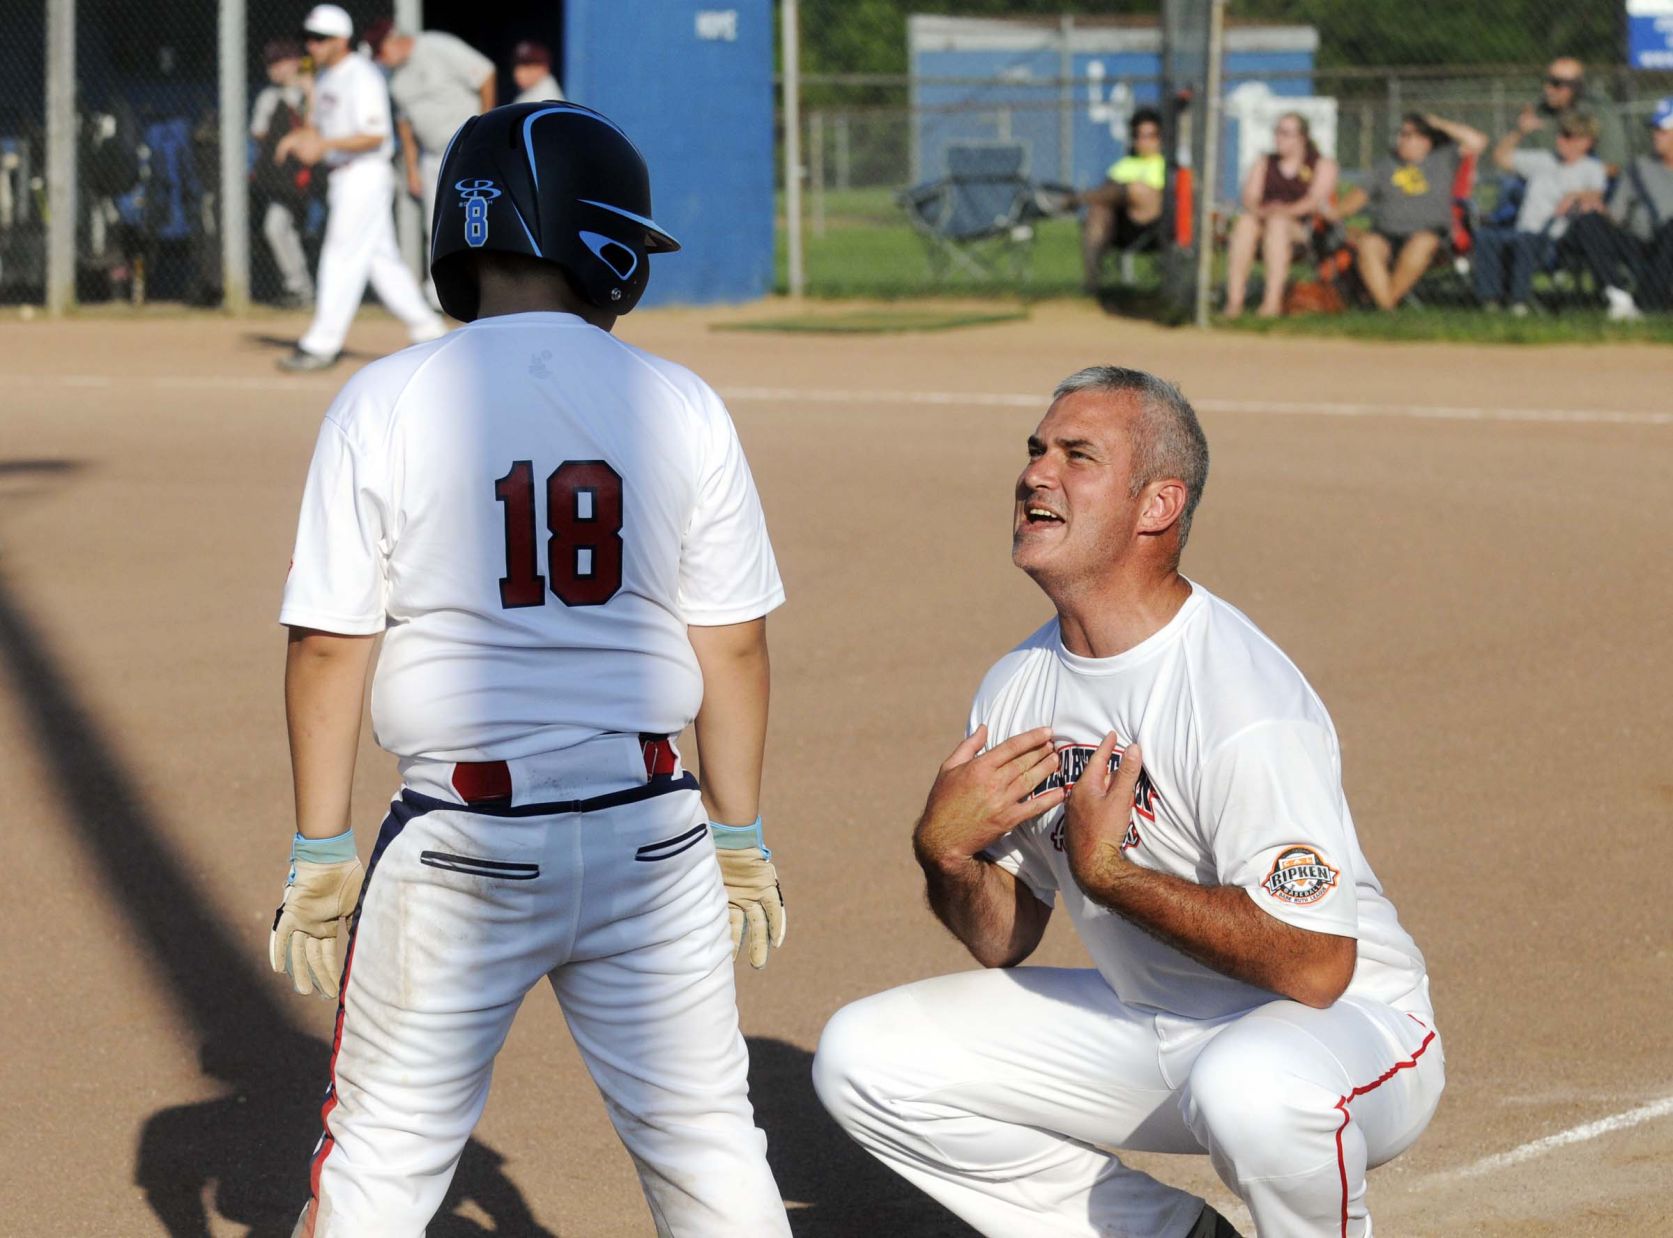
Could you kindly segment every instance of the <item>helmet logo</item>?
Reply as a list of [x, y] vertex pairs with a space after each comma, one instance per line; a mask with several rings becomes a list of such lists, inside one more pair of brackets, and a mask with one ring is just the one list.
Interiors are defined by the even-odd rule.
[[455, 182], [455, 189], [460, 193], [460, 201], [465, 210], [465, 221], [464, 232], [467, 245], [474, 248], [482, 247], [487, 241], [489, 232], [488, 217], [488, 204], [503, 193], [492, 180], [479, 178], [466, 178]]
[[593, 232], [584, 230], [579, 233], [579, 239], [617, 278], [625, 282], [631, 279], [641, 261], [639, 255], [626, 245], [616, 239]]

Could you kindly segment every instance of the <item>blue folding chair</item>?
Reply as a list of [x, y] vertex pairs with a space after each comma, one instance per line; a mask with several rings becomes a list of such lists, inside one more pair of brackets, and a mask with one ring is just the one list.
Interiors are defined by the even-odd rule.
[[1007, 267], [1013, 283], [1027, 280], [1036, 221], [1061, 209], [1060, 203], [1071, 192], [1068, 187], [1031, 181], [1025, 173], [1027, 149], [1020, 143], [954, 143], [946, 147], [946, 176], [902, 191], [896, 196], [915, 231], [926, 243], [932, 275], [940, 281], [953, 266], [978, 279], [999, 279]]

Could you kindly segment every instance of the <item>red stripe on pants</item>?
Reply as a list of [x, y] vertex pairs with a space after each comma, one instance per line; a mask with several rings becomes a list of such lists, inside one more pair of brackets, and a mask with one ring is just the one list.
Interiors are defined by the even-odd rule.
[[1370, 1083], [1355, 1088], [1349, 1093], [1341, 1097], [1335, 1106], [1342, 1114], [1342, 1120], [1336, 1133], [1336, 1149], [1342, 1192], [1341, 1217], [1341, 1238], [1347, 1238], [1349, 1188], [1342, 1137], [1350, 1118], [1348, 1106], [1353, 1099], [1373, 1091], [1392, 1078], [1401, 1070], [1416, 1067], [1417, 1062], [1435, 1038], [1435, 1032], [1431, 1029], [1411, 1056], [1398, 1062]]

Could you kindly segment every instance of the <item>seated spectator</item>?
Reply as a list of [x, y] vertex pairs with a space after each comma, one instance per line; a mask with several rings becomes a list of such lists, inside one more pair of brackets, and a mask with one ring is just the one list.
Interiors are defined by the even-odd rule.
[[1653, 154], [1636, 158], [1623, 172], [1608, 203], [1608, 212], [1587, 212], [1575, 220], [1570, 231], [1571, 244], [1581, 255], [1606, 297], [1610, 320], [1627, 321], [1642, 317], [1642, 307], [1673, 311], [1673, 98], [1662, 98], [1651, 116]]
[[1555, 150], [1552, 126], [1560, 115], [1573, 110], [1585, 110], [1598, 119], [1598, 136], [1593, 152], [1605, 165], [1610, 175], [1614, 175], [1627, 163], [1628, 151], [1625, 132], [1617, 106], [1607, 93], [1587, 82], [1582, 62], [1573, 57], [1561, 56], [1551, 62], [1541, 83], [1540, 97], [1532, 106], [1540, 123], [1524, 140], [1523, 149]]
[[1128, 153], [1109, 167], [1104, 184], [1069, 197], [1067, 207], [1083, 206], [1087, 209], [1082, 228], [1084, 283], [1087, 291], [1095, 294], [1099, 290], [1101, 266], [1105, 253], [1112, 245], [1125, 250], [1161, 218], [1167, 171], [1163, 149], [1162, 118], [1155, 109], [1143, 108], [1134, 112], [1129, 123]]
[[1474, 284], [1477, 297], [1489, 308], [1506, 301], [1514, 314], [1526, 314], [1533, 272], [1549, 264], [1573, 214], [1601, 208], [1608, 177], [1603, 164], [1591, 154], [1598, 133], [1595, 118], [1573, 110], [1557, 118], [1556, 152], [1517, 149], [1523, 137], [1539, 128], [1540, 120], [1531, 106], [1520, 114], [1516, 127], [1503, 136], [1493, 149], [1496, 167], [1524, 178], [1526, 187], [1513, 229], [1483, 229], [1476, 238], [1474, 250]]
[[512, 75], [519, 92], [513, 102], [520, 103], [551, 101], [564, 101], [565, 97], [551, 70], [551, 53], [544, 44], [531, 40], [523, 40], [516, 44], [513, 53]]
[[1356, 187], [1344, 194], [1335, 211], [1343, 219], [1370, 205], [1372, 230], [1356, 242], [1356, 266], [1366, 290], [1379, 309], [1393, 310], [1428, 269], [1452, 228], [1453, 185], [1463, 158], [1479, 156], [1487, 147], [1487, 136], [1471, 127], [1430, 114], [1411, 113], [1403, 117], [1392, 154], [1379, 161], [1373, 169], [1368, 189]]
[[1296, 112], [1280, 115], [1274, 127], [1274, 152], [1255, 160], [1244, 180], [1240, 197], [1244, 210], [1235, 221], [1230, 235], [1225, 313], [1230, 317], [1242, 313], [1248, 279], [1258, 246], [1265, 266], [1266, 282], [1259, 313], [1267, 318], [1282, 314], [1285, 287], [1295, 247], [1309, 243], [1317, 217], [1330, 215], [1338, 174], [1336, 162], [1322, 154], [1312, 140], [1307, 120]]

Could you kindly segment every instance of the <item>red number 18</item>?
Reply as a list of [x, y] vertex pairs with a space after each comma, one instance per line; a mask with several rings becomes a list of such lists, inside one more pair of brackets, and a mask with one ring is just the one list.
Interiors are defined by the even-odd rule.
[[[621, 587], [623, 555], [621, 532], [623, 521], [622, 478], [603, 460], [565, 461], [547, 477], [548, 566], [553, 594], [567, 606], [592, 606], [607, 603]], [[546, 581], [538, 571], [532, 461], [515, 461], [509, 472], [495, 483], [495, 497], [505, 505], [506, 575], [498, 581], [503, 609], [543, 605]]]

